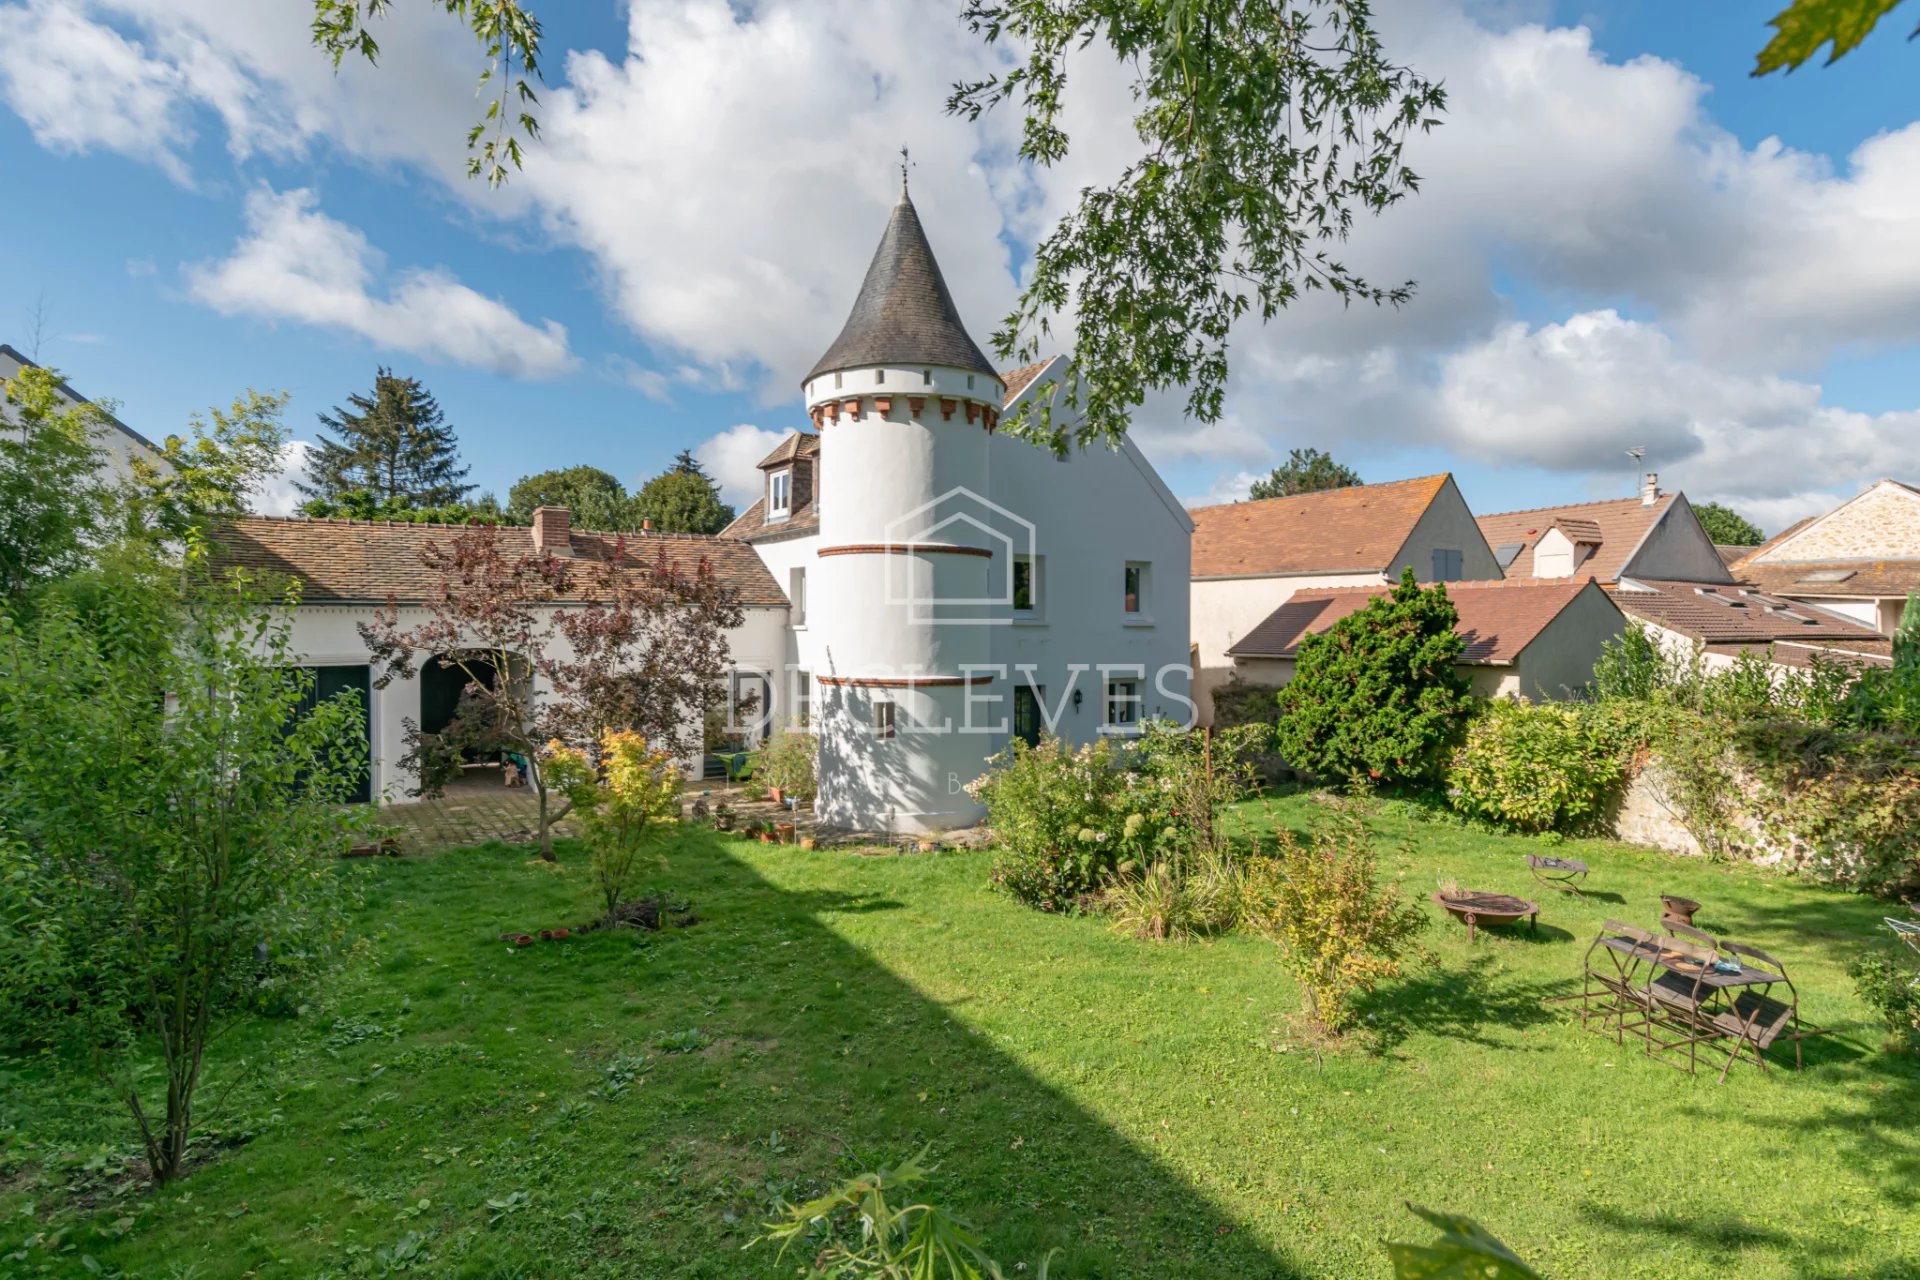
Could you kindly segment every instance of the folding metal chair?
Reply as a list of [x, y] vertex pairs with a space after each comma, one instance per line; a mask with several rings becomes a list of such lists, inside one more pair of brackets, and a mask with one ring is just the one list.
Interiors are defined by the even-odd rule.
[[[1713, 1021], [1716, 990], [1709, 980], [1720, 957], [1715, 945], [1701, 945], [1684, 938], [1669, 935], [1655, 939], [1660, 952], [1655, 969], [1638, 993], [1650, 1009], [1646, 1031], [1648, 1056], [1684, 1048], [1688, 1051], [1686, 1064], [1668, 1060], [1668, 1064], [1696, 1075], [1701, 1045], [1710, 1044], [1724, 1033]], [[1674, 1039], [1663, 1039], [1656, 1035], [1656, 1028], [1676, 1033]]]
[[[1641, 991], [1649, 958], [1657, 952], [1657, 938], [1649, 931], [1611, 918], [1605, 921], [1583, 958], [1582, 1027], [1587, 1030], [1596, 1011], [1601, 1015], [1601, 1035], [1612, 1026], [1617, 1044], [1624, 1043], [1624, 1031], [1642, 1029], [1649, 1006]], [[1636, 1011], [1644, 1016], [1629, 1028], [1626, 1017]]]
[[[1896, 935], [1917, 953], [1920, 953], [1920, 921], [1906, 920], [1889, 917], [1882, 920]], [[1908, 985], [1910, 989], [1920, 989], [1920, 971]], [[1915, 911], [1920, 911], [1920, 907], [1916, 907]]]
[[1583, 881], [1590, 871], [1586, 863], [1578, 860], [1540, 855], [1527, 854], [1526, 859], [1529, 870], [1535, 879], [1545, 886], [1570, 893], [1581, 901], [1585, 901], [1578, 882]]
[[[1734, 991], [1724, 1005], [1713, 1015], [1713, 1024], [1736, 1042], [1734, 1050], [1719, 1078], [1724, 1081], [1734, 1061], [1745, 1051], [1749, 1051], [1764, 1073], [1770, 1070], [1763, 1054], [1777, 1042], [1790, 1041], [1795, 1045], [1795, 1071], [1803, 1069], [1800, 1041], [1809, 1036], [1824, 1033], [1824, 1029], [1805, 1030], [1798, 1021], [1797, 992], [1782, 962], [1757, 947], [1726, 941], [1720, 944], [1721, 950], [1734, 958], [1744, 957], [1756, 962], [1761, 972], [1777, 973], [1779, 981], [1758, 989], [1751, 987]], [[1785, 986], [1787, 995], [1783, 1001], [1773, 993], [1776, 986]]]
[[1699, 946], [1711, 949], [1717, 948], [1720, 944], [1713, 936], [1697, 928], [1674, 921], [1663, 921], [1661, 932], [1665, 935], [1685, 940]]

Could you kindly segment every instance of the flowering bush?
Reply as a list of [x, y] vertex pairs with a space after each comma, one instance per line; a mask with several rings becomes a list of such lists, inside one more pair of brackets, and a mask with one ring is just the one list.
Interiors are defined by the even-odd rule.
[[988, 760], [993, 769], [968, 789], [986, 807], [999, 851], [991, 878], [1019, 899], [1044, 910], [1072, 909], [1082, 897], [1097, 890], [1123, 862], [1140, 861], [1155, 832], [1144, 778], [1126, 770], [1120, 749], [1106, 738], [1073, 750], [1051, 737], [1033, 747], [1016, 738], [1007, 749]]
[[1462, 812], [1527, 832], [1583, 829], [1600, 817], [1610, 795], [1626, 778], [1626, 748], [1609, 719], [1590, 707], [1531, 704], [1503, 699], [1490, 703], [1469, 727], [1464, 744], [1456, 751], [1448, 777], [1450, 803]]

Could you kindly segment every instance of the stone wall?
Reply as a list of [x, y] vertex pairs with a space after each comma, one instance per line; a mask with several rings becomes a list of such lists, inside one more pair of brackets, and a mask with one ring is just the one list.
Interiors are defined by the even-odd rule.
[[[1687, 855], [1701, 855], [1706, 851], [1684, 822], [1684, 810], [1675, 793], [1671, 777], [1656, 759], [1634, 775], [1619, 801], [1610, 824], [1610, 833], [1617, 839]], [[1778, 865], [1788, 855], [1765, 836], [1758, 818], [1748, 812], [1735, 815], [1735, 825], [1743, 836], [1741, 857], [1763, 865]]]

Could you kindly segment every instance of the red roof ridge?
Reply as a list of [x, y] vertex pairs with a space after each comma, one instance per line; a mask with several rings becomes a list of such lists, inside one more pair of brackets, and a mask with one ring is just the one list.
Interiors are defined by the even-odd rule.
[[1445, 481], [1452, 473], [1443, 472], [1398, 480], [1345, 486], [1335, 489], [1321, 489], [1299, 494], [1285, 495], [1262, 499], [1246, 499], [1186, 508], [1190, 514], [1233, 507], [1253, 507], [1271, 503], [1315, 498], [1334, 493], [1349, 493], [1357, 489], [1382, 489]]
[[1660, 502], [1677, 496], [1679, 491], [1667, 491], [1661, 493], [1652, 504], [1647, 504], [1641, 496], [1637, 495], [1613, 499], [1598, 499], [1585, 502], [1530, 508], [1522, 508], [1476, 516], [1481, 519], [1516, 516], [1622, 504], [1654, 506]]

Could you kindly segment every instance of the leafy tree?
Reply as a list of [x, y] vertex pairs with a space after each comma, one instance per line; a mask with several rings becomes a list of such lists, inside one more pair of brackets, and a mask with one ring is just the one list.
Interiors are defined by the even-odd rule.
[[637, 559], [620, 541], [605, 560], [583, 563], [547, 555], [511, 556], [503, 546], [498, 526], [479, 524], [460, 530], [444, 545], [430, 541], [420, 556], [434, 583], [416, 610], [392, 601], [359, 628], [376, 664], [385, 667], [374, 687], [414, 677], [417, 654], [460, 670], [468, 679], [452, 724], [440, 735], [424, 735], [417, 724], [407, 724], [408, 762], [420, 771], [423, 793], [434, 793], [462, 753], [476, 749], [512, 751], [525, 760], [538, 798], [541, 856], [552, 859], [551, 827], [571, 806], [552, 786], [545, 749], [550, 740], [582, 746], [610, 730], [632, 730], [683, 755], [699, 750], [706, 710], [719, 695], [730, 662], [726, 631], [744, 620], [735, 590], [721, 581], [705, 557], [689, 572], [668, 559], [663, 545], [652, 560]]
[[[1112, 185], [1085, 187], [1078, 206], [1037, 246], [1028, 287], [993, 339], [1002, 358], [1030, 363], [1052, 342], [1055, 318], [1071, 315], [1077, 336], [1075, 372], [1060, 397], [1073, 412], [1055, 418], [1052, 396], [1039, 396], [1003, 421], [1003, 429], [1051, 447], [1122, 438], [1130, 415], [1151, 391], [1184, 386], [1189, 416], [1207, 422], [1220, 417], [1228, 370], [1228, 340], [1236, 320], [1252, 312], [1268, 320], [1304, 293], [1324, 289], [1346, 302], [1401, 303], [1412, 297], [1413, 282], [1377, 286], [1345, 266], [1332, 246], [1347, 236], [1357, 212], [1379, 212], [1417, 189], [1419, 178], [1400, 159], [1405, 139], [1438, 124], [1445, 105], [1444, 89], [1385, 55], [1365, 0], [960, 0], [961, 19], [990, 44], [1006, 37], [1021, 50], [1013, 71], [954, 88], [947, 109], [970, 119], [1011, 100], [1025, 112], [1021, 157], [1051, 167], [1068, 158], [1070, 141], [1062, 126], [1069, 53], [1099, 44], [1135, 73], [1136, 127], [1144, 152]], [[485, 52], [485, 82], [499, 72], [500, 90], [469, 135], [470, 171], [498, 184], [520, 160], [519, 138], [506, 136], [509, 114], [530, 142], [538, 132], [531, 81], [539, 79], [540, 29], [524, 0], [431, 0], [468, 21]], [[367, 26], [390, 0], [315, 0], [314, 41], [335, 60], [378, 53]]]
[[432, 507], [460, 501], [474, 487], [462, 482], [469, 469], [460, 465], [455, 437], [436, 401], [417, 379], [396, 377], [384, 366], [377, 371], [373, 395], [350, 395], [348, 405], [318, 416], [321, 425], [338, 435], [338, 440], [323, 434], [305, 466], [312, 483], [300, 482], [296, 487], [309, 498], [337, 499], [354, 490], [364, 490], [376, 500], [407, 499], [417, 506]]
[[438, 506], [421, 506], [406, 498], [376, 499], [365, 490], [353, 490], [335, 499], [312, 498], [301, 504], [299, 511], [308, 517], [387, 521], [398, 523], [463, 524], [474, 522], [499, 523], [501, 519], [496, 502], [492, 512], [488, 513], [478, 504], [454, 503]]
[[668, 470], [650, 480], [634, 495], [632, 506], [634, 522], [651, 519], [653, 528], [666, 532], [714, 534], [725, 528], [735, 517], [734, 508], [721, 500], [718, 487], [690, 451], [682, 450]]
[[[1, 869], [0, 932], [12, 932], [24, 952], [0, 976], [28, 986], [0, 991], [0, 1005], [35, 1004], [34, 1030], [86, 1057], [132, 1115], [153, 1179], [170, 1182], [187, 1168], [207, 1056], [225, 1027], [316, 975], [340, 936], [345, 885], [331, 870], [354, 822], [338, 810], [366, 758], [363, 710], [350, 695], [300, 712], [313, 681], [293, 671], [286, 612], [252, 589], [233, 584], [192, 587], [176, 603], [133, 577], [107, 579], [85, 615], [54, 594], [24, 623], [0, 617], [0, 777]], [[156, 1078], [147, 1046], [160, 1055]]]
[[1344, 779], [1360, 774], [1376, 782], [1426, 779], [1439, 775], [1470, 707], [1469, 683], [1455, 667], [1465, 643], [1455, 629], [1459, 616], [1442, 583], [1422, 589], [1408, 567], [1398, 585], [1319, 634], [1306, 637], [1299, 646], [1293, 679], [1278, 694], [1280, 715], [1275, 731], [1277, 748], [1288, 763], [1324, 778]]
[[129, 533], [189, 541], [218, 521], [244, 515], [251, 499], [281, 466], [289, 434], [279, 418], [289, 397], [249, 391], [224, 410], [213, 408], [205, 419], [196, 415], [190, 422], [191, 438], [170, 434], [162, 444], [158, 464], [136, 454], [132, 461]]
[[1317, 449], [1291, 449], [1288, 463], [1274, 469], [1268, 477], [1257, 481], [1250, 487], [1249, 498], [1256, 500], [1359, 486], [1364, 483], [1358, 473]]
[[1901, 0], [1796, 0], [1769, 21], [1776, 34], [1757, 56], [1753, 76], [1763, 76], [1779, 70], [1793, 71], [1814, 57], [1823, 46], [1833, 46], [1826, 65], [1831, 65], [1860, 44], [1884, 16], [1898, 6]]
[[650, 745], [641, 735], [626, 730], [609, 730], [600, 735], [597, 771], [583, 750], [550, 744], [547, 763], [555, 785], [566, 794], [580, 820], [591, 855], [593, 876], [603, 898], [606, 922], [611, 925], [645, 864], [665, 862], [656, 851], [664, 833], [678, 822], [681, 771], [672, 751]]
[[105, 420], [105, 411], [89, 402], [69, 404], [61, 393], [58, 373], [30, 365], [4, 384], [4, 409], [0, 411], [0, 601], [18, 598], [35, 585], [83, 566], [107, 529], [112, 497], [109, 485], [100, 478], [105, 456], [93, 439]]
[[1763, 542], [1765, 536], [1762, 530], [1730, 507], [1716, 502], [1707, 502], [1693, 507], [1694, 513], [1712, 542], [1723, 545], [1756, 546]]
[[537, 506], [568, 507], [574, 527], [606, 531], [627, 531], [636, 524], [625, 488], [615, 476], [596, 467], [582, 465], [531, 474], [520, 479], [510, 488], [506, 513], [510, 524], [528, 525]]

